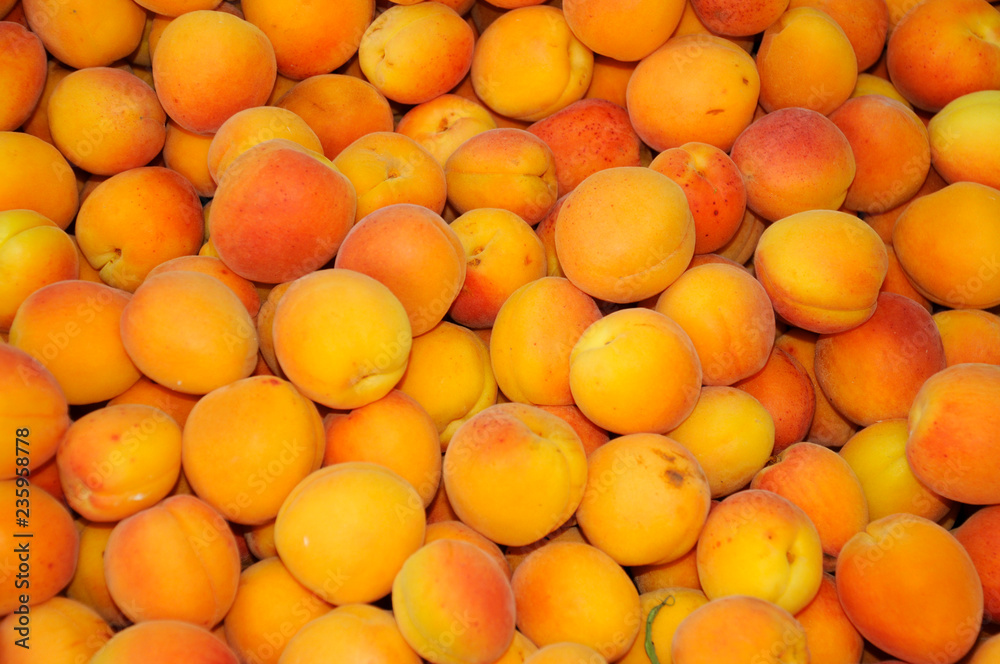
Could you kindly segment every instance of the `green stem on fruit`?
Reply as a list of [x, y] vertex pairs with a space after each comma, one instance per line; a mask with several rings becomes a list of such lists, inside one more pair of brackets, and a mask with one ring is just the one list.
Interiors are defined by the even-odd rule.
[[645, 650], [651, 664], [660, 664], [655, 649], [652, 637], [652, 626], [656, 616], [662, 607], [667, 606], [674, 606], [676, 599], [671, 593], [666, 598], [650, 610], [649, 614], [646, 621]]

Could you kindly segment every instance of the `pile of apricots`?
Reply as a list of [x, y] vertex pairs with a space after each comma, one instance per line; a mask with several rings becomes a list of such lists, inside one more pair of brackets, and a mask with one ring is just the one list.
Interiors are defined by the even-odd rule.
[[980, 0], [0, 0], [0, 663], [28, 664], [1000, 664], [1000, 9]]

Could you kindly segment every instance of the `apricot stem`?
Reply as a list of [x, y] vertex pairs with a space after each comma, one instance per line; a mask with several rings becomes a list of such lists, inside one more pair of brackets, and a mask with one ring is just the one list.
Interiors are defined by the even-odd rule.
[[660, 664], [657, 656], [652, 638], [652, 626], [656, 616], [663, 606], [674, 606], [676, 599], [671, 593], [666, 598], [650, 610], [649, 614], [646, 621], [646, 628], [645, 641], [644, 645], [646, 653], [650, 660], [651, 664]]

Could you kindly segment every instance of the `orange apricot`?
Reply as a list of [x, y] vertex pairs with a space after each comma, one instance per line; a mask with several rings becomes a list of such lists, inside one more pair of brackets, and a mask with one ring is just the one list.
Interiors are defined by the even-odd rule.
[[23, 302], [12, 322], [10, 343], [32, 355], [50, 370], [59, 382], [68, 402], [72, 404], [96, 403], [119, 395], [139, 379], [140, 371], [127, 353], [120, 330], [122, 316], [131, 296], [126, 292], [101, 284], [77, 280], [68, 280], [54, 283], [36, 291]]
[[66, 76], [52, 93], [48, 105], [48, 123], [54, 144], [75, 165], [93, 174], [111, 175], [148, 164], [163, 148], [166, 136], [166, 116], [152, 88], [132, 73], [111, 67], [94, 67], [76, 71]]
[[217, 131], [224, 121], [240, 110], [265, 104], [276, 79], [276, 64], [274, 50], [266, 35], [253, 24], [225, 12], [197, 10], [180, 15], [167, 25], [159, 39], [152, 60], [152, 69], [156, 92], [167, 115], [184, 128], [197, 133], [209, 133]]
[[374, 0], [342, 3], [290, 4], [285, 0], [245, 0], [241, 5], [247, 21], [260, 28], [274, 47], [277, 71], [290, 79], [303, 80], [315, 75], [325, 75], [347, 62], [357, 51], [366, 28], [372, 20], [375, 8]]

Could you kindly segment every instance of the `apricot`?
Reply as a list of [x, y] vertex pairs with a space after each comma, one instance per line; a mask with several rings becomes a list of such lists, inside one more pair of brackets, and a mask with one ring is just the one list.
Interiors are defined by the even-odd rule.
[[275, 353], [273, 337], [273, 322], [278, 302], [294, 281], [288, 281], [274, 286], [268, 291], [267, 295], [263, 300], [256, 319], [256, 324], [259, 340], [259, 349], [260, 355], [271, 372], [278, 377], [284, 378], [285, 375], [279, 364]]
[[986, 617], [995, 622], [1000, 615], [1000, 549], [997, 545], [998, 530], [997, 525], [1000, 520], [1000, 507], [990, 506], [979, 509], [970, 516], [957, 528], [950, 532], [968, 553], [973, 562], [983, 586], [984, 598], [984, 612]]
[[846, 661], [861, 661], [864, 640], [847, 616], [840, 602], [834, 577], [829, 574], [824, 574], [819, 590], [813, 600], [793, 616], [804, 628], [811, 664], [829, 664]]
[[425, 538], [425, 545], [440, 539], [455, 540], [472, 544], [486, 553], [497, 563], [506, 576], [510, 578], [512, 571], [504, 554], [500, 549], [498, 545], [460, 521], [456, 520], [447, 520], [428, 523]]
[[775, 221], [804, 211], [836, 210], [842, 205], [856, 173], [856, 164], [850, 143], [845, 135], [830, 119], [811, 109], [791, 107], [778, 109], [761, 117], [743, 131], [732, 146], [731, 157], [744, 176], [748, 207], [767, 220]]
[[204, 9], [205, 10], [215, 9], [220, 6], [222, 0], [139, 0], [137, 4], [156, 14], [174, 17], [187, 12]]
[[124, 311], [131, 298], [129, 294], [102, 284], [76, 280], [67, 280], [51, 284], [34, 292], [21, 304], [10, 328], [10, 344], [30, 354], [45, 366], [59, 382], [68, 403], [76, 405], [100, 402], [118, 396], [139, 379], [140, 371], [127, 352], [120, 329]]
[[908, 435], [906, 419], [890, 419], [875, 423], [856, 432], [838, 452], [851, 467], [860, 482], [865, 495], [871, 522], [896, 513], [910, 513], [936, 522], [945, 516], [952, 505], [952, 501], [937, 494], [915, 476], [906, 457], [906, 447]]
[[422, 334], [441, 321], [459, 292], [465, 278], [466, 264], [458, 235], [440, 216], [425, 207], [409, 203], [387, 205], [369, 214], [350, 230], [337, 253], [335, 267], [354, 270], [369, 275], [389, 287], [406, 308], [414, 336]]
[[857, 169], [855, 177], [848, 189], [844, 204], [849, 209], [872, 213], [882, 213], [911, 199], [921, 187], [929, 172], [931, 156], [927, 130], [916, 114], [898, 102], [879, 95], [867, 95], [844, 102], [828, 116], [845, 135], [850, 143]]
[[728, 496], [709, 514], [698, 540], [697, 561], [700, 582], [705, 593], [711, 600], [732, 595], [747, 595], [771, 602], [793, 614], [805, 607], [817, 594], [822, 579], [823, 565], [823, 549], [816, 527], [804, 511], [785, 497], [773, 492], [759, 489], [747, 489]]
[[676, 630], [681, 621], [696, 609], [709, 601], [701, 591], [687, 588], [663, 588], [640, 594], [640, 603], [642, 610], [639, 634], [627, 654], [617, 664], [645, 664], [650, 661], [646, 649], [651, 643], [658, 660], [662, 664], [672, 663], [671, 646]]
[[184, 128], [197, 133], [216, 132], [228, 118], [240, 110], [262, 105], [267, 101], [276, 77], [275, 52], [265, 33], [251, 23], [225, 12], [198, 10], [185, 13], [171, 21], [162, 32], [152, 59], [152, 69], [156, 93], [167, 115]]
[[27, 297], [44, 286], [63, 280], [70, 280], [78, 278], [80, 260], [73, 240], [51, 220], [36, 212], [29, 210], [9, 210], [0, 212], [0, 283], [0, 330], [8, 331], [18, 309]]
[[800, 363], [807, 373], [812, 384], [815, 401], [815, 411], [805, 439], [830, 447], [841, 447], [856, 432], [857, 426], [846, 418], [833, 407], [819, 385], [815, 371], [815, 349], [818, 338], [817, 334], [793, 327], [775, 339], [775, 346], [786, 352]]
[[382, 398], [346, 413], [331, 413], [324, 418], [325, 430], [325, 447], [323, 462], [326, 466], [351, 461], [364, 461], [378, 463], [392, 470], [408, 481], [417, 491], [425, 507], [429, 506], [437, 493], [441, 477], [442, 456], [438, 431], [433, 419], [414, 398], [399, 390], [393, 390]]
[[252, 318], [256, 318], [260, 307], [260, 296], [253, 283], [239, 276], [231, 270], [218, 258], [206, 256], [183, 256], [161, 263], [151, 270], [148, 276], [154, 276], [165, 272], [179, 270], [199, 272], [215, 277], [224, 283], [238, 296]]
[[447, 321], [443, 321], [429, 331], [414, 339], [405, 370], [396, 387], [416, 400], [430, 415], [440, 435], [441, 450], [445, 449], [457, 428], [472, 416], [496, 402], [497, 388], [486, 345], [469, 330]]
[[594, 57], [592, 52], [574, 33], [561, 10], [554, 7], [538, 6], [517, 8], [504, 13], [484, 29], [476, 42], [471, 67], [471, 79], [476, 95], [492, 110], [502, 115], [519, 120], [537, 121], [583, 98], [592, 77]]
[[977, 363], [1000, 364], [1000, 317], [992, 313], [974, 309], [942, 310], [932, 316], [942, 340], [947, 366], [965, 363]]
[[934, 374], [923, 383], [912, 403], [907, 419], [909, 435], [906, 446], [906, 455], [915, 476], [940, 495], [959, 502], [983, 505], [1000, 503], [1000, 487], [993, 479], [1000, 470], [1000, 457], [997, 453], [998, 430], [994, 423], [1000, 415], [993, 406], [1000, 391], [1000, 367], [990, 364], [956, 364]]
[[677, 587], [701, 590], [696, 561], [697, 547], [693, 546], [689, 551], [680, 557], [670, 562], [638, 566], [630, 568], [630, 573], [637, 587], [641, 593], [648, 593], [656, 590], [673, 588]]
[[105, 407], [87, 414], [72, 424], [61, 441], [57, 456], [60, 478], [69, 506], [85, 518], [101, 522], [115, 522], [154, 505], [169, 495], [177, 481], [181, 467], [181, 428], [169, 415], [150, 405], [124, 404]]
[[771, 415], [775, 429], [774, 453], [780, 452], [792, 444], [802, 441], [806, 438], [812, 423], [816, 409], [816, 399], [812, 382], [808, 372], [794, 356], [774, 345], [763, 369], [751, 376], [736, 382], [733, 386], [746, 392], [758, 400]]
[[333, 159], [345, 148], [359, 138], [370, 133], [393, 131], [393, 113], [388, 102], [376, 88], [366, 81], [352, 76], [340, 74], [317, 74], [299, 82], [277, 101], [276, 105], [293, 112], [303, 118], [320, 139], [326, 158]]
[[775, 0], [747, 5], [736, 0], [690, 0], [699, 19], [713, 33], [730, 36], [750, 36], [763, 31], [777, 21], [789, 4], [786, 0]]
[[[8, 344], [0, 344], [0, 392], [3, 396], [0, 409], [0, 424], [8, 431], [28, 430], [31, 455], [18, 455], [16, 442], [0, 453], [0, 478], [6, 479], [35, 470], [54, 457], [60, 440], [70, 424], [68, 403], [59, 382], [43, 364], [27, 353]], [[27, 459], [26, 465], [16, 463], [19, 456]]]
[[75, 225], [76, 238], [86, 259], [100, 274], [103, 281], [110, 286], [131, 292], [135, 291], [154, 266], [176, 257], [196, 254], [203, 238], [204, 225], [200, 200], [192, 184], [177, 172], [161, 167], [140, 167], [113, 175], [96, 186], [81, 206]]
[[996, 634], [988, 635], [984, 632], [981, 636], [977, 644], [970, 652], [971, 655], [970, 664], [995, 664], [1000, 650], [1000, 639]]
[[431, 524], [443, 521], [458, 521], [458, 517], [451, 505], [446, 492], [444, 483], [440, 481], [437, 492], [425, 511], [427, 516], [427, 523]]
[[761, 236], [767, 225], [760, 217], [748, 208], [735, 234], [730, 240], [717, 250], [716, 254], [723, 258], [731, 260], [740, 265], [746, 265], [752, 257]]
[[[628, 83], [626, 96], [629, 115], [636, 132], [648, 146], [657, 152], [677, 147], [690, 142], [703, 142], [729, 152], [737, 138], [752, 122], [762, 84], [756, 66], [749, 53], [727, 40], [713, 34], [691, 34], [672, 38], [638, 64]], [[664, 108], [673, 109], [671, 113], [662, 112]]]
[[[74, 664], [80, 661], [88, 661], [113, 635], [111, 627], [95, 612], [84, 604], [67, 598], [56, 596], [39, 605], [32, 607], [30, 614], [30, 628], [24, 632], [18, 632], [20, 616], [12, 612], [0, 622], [0, 655], [7, 664], [28, 664], [39, 661], [55, 664]], [[46, 634], [44, 639], [30, 639], [32, 630], [36, 634]], [[21, 647], [22, 634], [27, 635]]]
[[440, 3], [418, 3], [414, 5], [394, 5], [379, 15], [370, 23], [362, 36], [358, 52], [359, 63], [364, 76], [387, 98], [402, 104], [414, 105], [432, 100], [456, 87], [467, 74], [472, 64], [475, 33], [454, 9]]
[[548, 645], [565, 641], [571, 641], [594, 649], [609, 661], [615, 661], [627, 653], [638, 633], [641, 614], [639, 595], [624, 570], [601, 550], [583, 542], [552, 542], [529, 554], [515, 570], [511, 583], [516, 601], [518, 629], [542, 649]]
[[38, 137], [48, 143], [52, 143], [52, 138], [48, 123], [48, 102], [57, 84], [74, 70], [59, 64], [57, 60], [49, 59], [47, 63], [47, 72], [44, 78], [44, 86], [40, 96], [27, 118], [20, 126], [22, 132]]
[[163, 162], [165, 166], [178, 172], [191, 182], [200, 197], [214, 197], [217, 186], [210, 173], [207, 162], [213, 135], [198, 134], [185, 129], [172, 120], [168, 120], [162, 154]]
[[[104, 557], [106, 578], [111, 597], [132, 622], [172, 619], [181, 620], [209, 629], [223, 619], [235, 598], [240, 572], [240, 557], [234, 535], [221, 515], [200, 499], [189, 495], [175, 495], [118, 522], [110, 535]], [[170, 584], [159, 583], [162, 578], [174, 579]]]
[[6, 92], [4, 100], [0, 105], [0, 131], [14, 131], [28, 120], [43, 93], [48, 69], [46, 62], [46, 52], [41, 40], [36, 34], [27, 30], [24, 26], [8, 21], [3, 21], [0, 25], [0, 47], [6, 56], [0, 68], [0, 84]]
[[77, 522], [79, 533], [79, 551], [76, 569], [70, 582], [65, 589], [66, 597], [79, 602], [91, 608], [113, 628], [118, 629], [128, 625], [129, 621], [122, 613], [111, 597], [107, 586], [104, 568], [104, 555], [109, 537], [116, 523], [95, 523], [82, 521]]
[[277, 664], [290, 643], [306, 624], [328, 613], [332, 607], [298, 582], [277, 557], [269, 557], [249, 566], [241, 573], [235, 599], [224, 621], [224, 633], [226, 641], [241, 660], [261, 664]]
[[875, 64], [883, 52], [889, 27], [889, 8], [884, 0], [866, 0], [859, 2], [840, 0], [790, 0], [789, 9], [805, 6], [813, 7], [830, 15], [843, 30], [850, 42], [855, 55], [858, 72], [862, 72]]
[[[411, 329], [404, 307], [388, 288], [366, 275], [346, 269], [330, 269], [314, 272], [295, 281], [280, 300], [274, 316], [273, 331], [276, 356], [289, 379], [306, 397], [333, 408], [354, 408], [384, 397], [401, 378], [406, 368], [412, 341]], [[314, 344], [317, 334], [328, 340], [321, 347]]]
[[917, 199], [944, 188], [947, 184], [932, 165], [923, 183], [914, 196], [907, 201], [893, 208], [882, 213], [868, 213], [863, 215], [866, 222], [873, 227], [887, 245], [892, 245], [892, 236], [895, 225], [899, 217], [906, 208]]
[[313, 154], [287, 139], [271, 139], [248, 149], [232, 162], [221, 180], [212, 205], [211, 240], [219, 256], [228, 267], [244, 278], [273, 284], [296, 279], [320, 268], [331, 260], [356, 219], [357, 197], [349, 179]]
[[[707, 27], [698, 14], [691, 2], [687, 0], [680, 21], [677, 26], [671, 37], [672, 38], [693, 34], [717, 34]], [[749, 53], [752, 53], [756, 35], [744, 37], [739, 37], [725, 36], [726, 39]]]
[[600, 428], [584, 416], [577, 406], [573, 405], [558, 406], [540, 405], [538, 407], [566, 421], [580, 437], [581, 441], [588, 456], [600, 446], [608, 442], [610, 437], [607, 431]]
[[488, 130], [497, 128], [496, 122], [485, 107], [478, 103], [455, 94], [442, 94], [429, 101], [414, 106], [401, 117], [396, 127], [396, 131], [413, 139], [432, 155], [443, 168], [448, 158], [460, 145], [473, 136]]
[[575, 664], [579, 663], [594, 664], [607, 664], [608, 660], [592, 647], [581, 643], [570, 641], [563, 641], [547, 645], [539, 649], [524, 660], [529, 664]]
[[144, 376], [140, 376], [139, 380], [122, 393], [108, 401], [107, 405], [139, 404], [152, 406], [164, 412], [173, 419], [183, 428], [191, 410], [200, 397], [175, 391], [154, 382]]
[[482, 132], [468, 139], [454, 151], [445, 164], [448, 201], [460, 215], [477, 208], [501, 208], [517, 215], [530, 225], [535, 225], [545, 217], [555, 204], [558, 197], [558, 185], [554, 153], [543, 140], [522, 129], [498, 128]]
[[372, 602], [388, 594], [404, 563], [423, 543], [426, 523], [422, 502], [415, 489], [396, 473], [382, 466], [366, 462], [345, 462], [326, 467], [314, 472], [296, 486], [283, 504], [275, 522], [275, 543], [281, 560], [300, 583], [327, 602], [338, 605], [355, 602]]
[[218, 183], [229, 166], [242, 154], [254, 146], [269, 140], [279, 138], [292, 141], [309, 150], [322, 153], [322, 145], [317, 135], [301, 117], [287, 109], [271, 106], [260, 106], [240, 111], [228, 118], [212, 136], [206, 157], [208, 170], [212, 180]]
[[893, 230], [893, 245], [904, 270], [918, 292], [934, 302], [953, 308], [987, 308], [1000, 304], [1000, 280], [996, 279], [1000, 271], [996, 258], [1000, 249], [1000, 230], [986, 220], [994, 218], [1000, 209], [1000, 192], [988, 186], [970, 182], [957, 182], [913, 201], [900, 215]]
[[456, 540], [442, 539], [426, 544], [407, 559], [392, 584], [392, 604], [395, 618], [404, 639], [423, 658], [435, 664], [456, 664], [469, 661], [493, 662], [503, 656], [513, 640], [515, 628], [515, 597], [508, 578], [491, 557], [473, 544]]
[[53, 457], [37, 469], [32, 475], [31, 480], [34, 485], [50, 493], [56, 500], [65, 505], [67, 503], [60, 480], [56, 461]]
[[638, 61], [650, 54], [665, 42], [672, 34], [680, 21], [686, 5], [685, 0], [672, 0], [668, 2], [639, 2], [624, 7], [607, 0], [568, 0], [563, 3], [565, 18], [573, 33], [593, 52], [621, 61]]
[[636, 167], [617, 167], [596, 172], [582, 182], [567, 198], [558, 216], [555, 232], [555, 243], [560, 267], [574, 285], [595, 298], [621, 303], [635, 302], [661, 292], [678, 278], [693, 257], [695, 242], [695, 224], [683, 190], [667, 176], [648, 168]]
[[638, 62], [624, 62], [595, 53], [592, 78], [584, 98], [591, 99], [604, 99], [624, 108], [628, 105], [626, 97], [628, 83]]
[[669, 437], [681, 443], [695, 456], [707, 477], [712, 497], [718, 498], [731, 494], [747, 484], [758, 471], [764, 467], [772, 453], [774, 445], [774, 423], [768, 411], [750, 394], [732, 387], [722, 386], [707, 386], [702, 388], [691, 413], [667, 433]]
[[439, 163], [423, 148], [412, 139], [394, 132], [372, 132], [361, 137], [343, 149], [332, 162], [336, 168], [351, 182], [357, 195], [356, 221], [376, 210], [394, 204], [406, 203], [421, 205], [439, 214], [443, 211], [447, 199], [445, 173]]
[[292, 7], [284, 0], [247, 0], [240, 5], [248, 21], [263, 31], [275, 50], [277, 72], [292, 79], [301, 80], [317, 75], [325, 75], [346, 63], [358, 50], [364, 31], [371, 21], [375, 10], [374, 0], [338, 4], [298, 5]]
[[[69, 511], [45, 490], [28, 482], [30, 473], [21, 473], [14, 479], [0, 480], [0, 503], [7, 526], [0, 531], [0, 579], [8, 589], [0, 598], [0, 614], [5, 616], [16, 610], [25, 611], [21, 605], [37, 606], [53, 598], [63, 590], [73, 577], [79, 550], [79, 535]], [[30, 543], [20, 536], [31, 532]], [[29, 500], [29, 508], [17, 501]], [[29, 574], [28, 585], [23, 585]]]
[[570, 388], [576, 404], [587, 418], [606, 430], [616, 433], [664, 433], [677, 426], [694, 410], [702, 380], [702, 371], [695, 348], [690, 338], [678, 324], [659, 312], [639, 308], [616, 311], [591, 324], [579, 338], [570, 353]]
[[510, 546], [523, 546], [544, 537], [566, 522], [573, 515], [583, 498], [587, 477], [587, 457], [579, 438], [572, 427], [557, 417], [527, 404], [507, 403], [490, 406], [472, 417], [456, 430], [444, 453], [443, 480], [450, 503], [461, 521], [495, 542]]
[[[183, 435], [183, 462], [187, 479], [197, 495], [233, 522], [250, 525], [259, 525], [276, 517], [281, 504], [296, 485], [310, 473], [320, 467], [325, 443], [321, 419], [315, 405], [300, 394], [290, 383], [272, 376], [255, 376], [235, 381], [212, 391], [199, 400], [190, 413]], [[228, 469], [223, 478], [219, 477], [218, 469], [224, 465]]]
[[344, 604], [313, 620], [294, 632], [283, 651], [280, 661], [284, 664], [314, 664], [329, 658], [345, 661], [398, 662], [402, 664], [418, 664], [423, 661], [405, 641], [391, 612], [371, 605], [361, 604]]
[[643, 149], [642, 142], [632, 127], [627, 111], [618, 105], [599, 99], [586, 99], [577, 101], [531, 125], [527, 130], [542, 139], [553, 152], [559, 197], [567, 194], [588, 176], [606, 168], [642, 165]]
[[853, 422], [865, 427], [879, 420], [906, 417], [914, 398], [926, 379], [946, 367], [943, 346], [930, 314], [922, 307], [908, 298], [891, 293], [882, 293], [874, 313], [865, 323], [846, 331], [820, 336], [816, 346], [815, 369], [820, 386], [835, 408]]
[[35, 136], [21, 132], [1, 131], [0, 136], [0, 211], [24, 209], [34, 211], [50, 219], [63, 229], [67, 228], [77, 212], [79, 204], [79, 194], [74, 173], [66, 159], [54, 146]]
[[682, 186], [694, 219], [696, 235], [694, 254], [698, 255], [711, 253], [720, 249], [736, 235], [746, 211], [746, 192], [741, 173], [729, 156], [719, 148], [705, 143], [691, 142], [662, 152], [653, 159], [649, 167], [667, 176]]
[[519, 631], [515, 630], [514, 637], [509, 648], [501, 658], [492, 664], [524, 664], [528, 657], [536, 653], [539, 649]]
[[694, 344], [702, 369], [703, 385], [730, 385], [761, 370], [767, 362], [775, 336], [774, 310], [763, 286], [742, 268], [723, 264], [709, 264], [694, 267], [685, 271], [656, 300], [656, 310], [670, 318], [683, 328]]
[[894, 293], [911, 299], [929, 312], [933, 311], [933, 306], [930, 301], [917, 291], [903, 269], [894, 249], [891, 244], [886, 244], [886, 250], [888, 259], [888, 268], [886, 276], [880, 289], [880, 293]]
[[575, 520], [570, 520], [548, 535], [527, 545], [521, 546], [505, 546], [505, 557], [512, 571], [516, 570], [519, 565], [524, 561], [527, 556], [546, 545], [553, 542], [586, 542], [578, 526], [572, 525]]
[[792, 445], [781, 452], [764, 468], [756, 474], [750, 484], [750, 488], [772, 491], [784, 497], [802, 509], [810, 519], [818, 532], [826, 561], [832, 563], [848, 540], [867, 526], [869, 519], [868, 505], [862, 485], [847, 461], [830, 449], [814, 443], [804, 442]]
[[163, 148], [166, 136], [166, 116], [153, 90], [142, 80], [126, 71], [108, 67], [95, 67], [76, 71], [66, 76], [54, 90], [48, 104], [49, 127], [54, 144], [75, 165], [91, 173], [102, 175], [111, 175], [148, 164]]
[[889, 80], [863, 71], [858, 74], [857, 82], [851, 97], [855, 97], [873, 94], [877, 94], [899, 102], [912, 111], [913, 108], [909, 101], [899, 93]]
[[257, 361], [257, 336], [251, 319], [245, 307], [233, 291], [216, 278], [196, 272], [174, 271], [160, 274], [146, 280], [129, 301], [122, 313], [121, 332], [126, 352], [143, 374], [163, 385], [187, 394], [205, 394], [214, 389], [250, 375]]
[[67, 0], [54, 5], [43, 0], [25, 0], [21, 4], [29, 28], [40, 37], [47, 51], [60, 61], [75, 69], [106, 66], [128, 55], [140, 44], [147, 15], [143, 8], [130, 0]]
[[493, 326], [503, 304], [520, 288], [545, 276], [546, 268], [543, 245], [526, 221], [513, 212], [499, 208], [475, 208], [461, 215], [450, 224], [463, 250], [466, 267], [464, 280], [450, 307], [451, 319], [471, 328], [488, 328]]
[[963, 95], [950, 102], [931, 118], [928, 128], [931, 146], [931, 157], [935, 167], [948, 183], [959, 181], [972, 181], [1000, 189], [1000, 161], [996, 159], [997, 147], [995, 141], [1000, 113], [1000, 90], [983, 90]]
[[1000, 24], [1000, 11], [983, 0], [929, 0], [917, 4], [898, 20], [890, 35], [886, 50], [886, 63], [890, 80], [914, 106], [934, 113], [962, 95], [980, 90], [1000, 88], [1000, 73], [996, 72], [1000, 59], [1000, 44], [995, 36]]
[[602, 317], [594, 300], [562, 277], [542, 277], [520, 287], [507, 298], [496, 317], [490, 342], [490, 357], [494, 374], [499, 388], [507, 398], [524, 403], [568, 406], [574, 404], [570, 385], [570, 355], [573, 347], [588, 326]]
[[[755, 273], [772, 301], [775, 312], [792, 325], [821, 334], [847, 331], [869, 319], [875, 313], [879, 290], [888, 269], [888, 260], [884, 244], [872, 228], [855, 217], [838, 211], [816, 209], [793, 214], [771, 224], [760, 237], [754, 256]], [[829, 255], [837, 246], [849, 260], [830, 262]]]
[[847, 616], [866, 640], [892, 656], [917, 664], [933, 662], [954, 663], [971, 648], [979, 631], [983, 614], [983, 590], [973, 562], [961, 544], [944, 528], [922, 517], [901, 513], [878, 519], [847, 542], [840, 554], [835, 575], [838, 594]]
[[115, 634], [90, 660], [90, 664], [116, 664], [138, 658], [149, 664], [167, 664], [183, 659], [193, 664], [238, 664], [239, 660], [226, 643], [205, 628], [182, 621], [169, 620], [151, 620], [133, 625]]
[[789, 9], [765, 30], [756, 55], [756, 62], [761, 80], [760, 106], [767, 112], [792, 107], [811, 109], [825, 115], [836, 109], [849, 98], [855, 86], [858, 72], [856, 56], [850, 41], [842, 28], [827, 12], [812, 7], [802, 6]]
[[694, 455], [678, 442], [656, 434], [633, 434], [620, 437], [596, 450], [588, 458], [588, 479], [585, 493], [576, 514], [579, 526], [587, 541], [605, 552], [621, 565], [640, 565], [671, 561], [681, 557], [694, 546], [708, 513], [710, 501], [710, 483]]
[[737, 595], [714, 599], [694, 610], [677, 626], [671, 647], [672, 661], [676, 664], [733, 664], [750, 661], [772, 664], [804, 664], [811, 661], [804, 628], [787, 610], [773, 603], [751, 596]]

